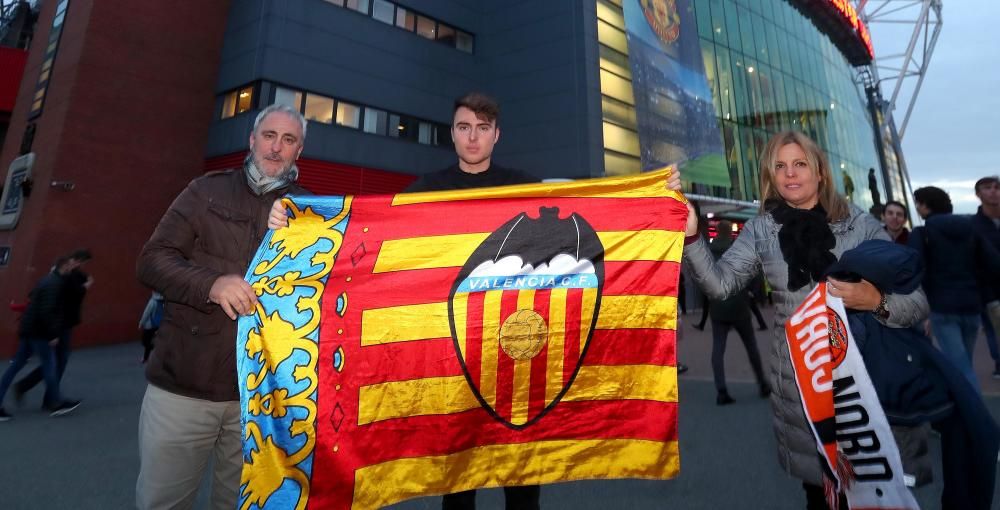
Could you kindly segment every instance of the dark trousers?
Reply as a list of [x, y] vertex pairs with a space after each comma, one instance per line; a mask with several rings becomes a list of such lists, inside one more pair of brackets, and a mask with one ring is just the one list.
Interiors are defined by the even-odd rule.
[[733, 322], [712, 320], [713, 348], [711, 358], [716, 389], [720, 392], [727, 390], [725, 378], [724, 358], [727, 340], [730, 329], [736, 330], [745, 348], [757, 381], [760, 386], [766, 385], [763, 372], [761, 359], [756, 342], [752, 324], [749, 317], [739, 321]]
[[991, 357], [994, 362], [996, 368], [1000, 368], [1000, 348], [998, 350], [997, 333], [994, 329], [988, 312], [984, 310], [981, 314], [981, 318], [982, 326], [986, 341]]
[[32, 354], [37, 355], [41, 363], [40, 369], [41, 378], [46, 382], [45, 402], [54, 405], [60, 403], [59, 384], [56, 363], [56, 358], [48, 339], [30, 339], [22, 338], [19, 343], [19, 347], [8, 368], [0, 380], [0, 406], [2, 406], [2, 401], [18, 372], [25, 367]]
[[710, 302], [707, 296], [703, 295], [702, 298], [702, 314], [696, 328], [700, 329], [704, 329], [706, 322], [708, 318]]
[[[67, 365], [71, 349], [71, 330], [66, 330], [60, 336], [54, 350], [55, 367], [57, 382], [57, 386], [61, 381]], [[44, 366], [40, 365], [14, 384], [15, 391], [22, 394], [28, 392], [38, 384], [44, 380]], [[48, 406], [53, 406], [59, 403], [58, 393], [53, 401], [47, 388], [45, 397], [43, 399], [43, 405]]]
[[[504, 488], [506, 510], [539, 510], [540, 487], [536, 485]], [[442, 510], [474, 510], [476, 490], [462, 492], [444, 495], [442, 503]]]
[[[826, 499], [823, 486], [814, 485], [803, 482], [802, 486], [805, 491], [807, 503], [806, 510], [829, 510], [830, 508]], [[846, 496], [842, 493], [839, 496], [839, 509], [848, 509]]]
[[757, 321], [758, 325], [758, 329], [763, 330], [767, 329], [766, 322], [761, 312], [755, 299], [750, 299], [749, 302], [750, 309]]

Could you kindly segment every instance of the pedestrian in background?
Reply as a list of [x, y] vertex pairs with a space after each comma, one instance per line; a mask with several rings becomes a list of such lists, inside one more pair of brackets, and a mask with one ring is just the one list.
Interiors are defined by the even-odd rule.
[[908, 244], [909, 231], [905, 226], [908, 219], [908, 214], [904, 205], [900, 202], [893, 200], [886, 203], [882, 212], [881, 217], [885, 230], [893, 241], [899, 244]]
[[[60, 296], [60, 305], [64, 315], [62, 331], [54, 348], [57, 378], [61, 382], [67, 366], [71, 351], [71, 342], [72, 330], [81, 323], [82, 309], [82, 304], [88, 290], [93, 283], [93, 277], [84, 272], [81, 268], [93, 257], [88, 249], [78, 249], [68, 256], [70, 261], [74, 262], [74, 269], [64, 277], [64, 282]], [[40, 365], [14, 384], [13, 388], [15, 399], [20, 405], [25, 394], [45, 379]], [[43, 401], [43, 407], [50, 408], [57, 404], [46, 397]]]
[[151, 353], [154, 347], [154, 338], [159, 327], [163, 312], [163, 296], [154, 290], [144, 309], [139, 322], [139, 327], [142, 331], [141, 341], [144, 348], [144, 351], [141, 363], [145, 364], [148, 360]]
[[[974, 227], [983, 240], [992, 246], [996, 251], [1000, 253], [1000, 178], [996, 176], [989, 176], [978, 180], [975, 184], [975, 192], [981, 203], [973, 219]], [[983, 307], [981, 315], [982, 324], [988, 347], [994, 363], [993, 378], [1000, 379], [1000, 350], [997, 343], [997, 333], [1000, 329], [1000, 278], [993, 274], [993, 278], [983, 282], [981, 286]]]
[[65, 305], [64, 293], [69, 280], [68, 276], [79, 266], [80, 262], [69, 255], [57, 260], [52, 271], [45, 275], [31, 292], [29, 304], [21, 318], [19, 329], [19, 347], [8, 368], [0, 379], [0, 421], [8, 421], [12, 416], [3, 408], [3, 400], [15, 376], [26, 364], [32, 354], [38, 355], [41, 365], [41, 370], [46, 387], [45, 406], [52, 416], [60, 416], [73, 411], [80, 405], [79, 401], [63, 399], [60, 393], [60, 385], [56, 357], [54, 352], [61, 335], [65, 332], [68, 314]]
[[[717, 391], [716, 404], [721, 406], [736, 402], [729, 394], [726, 383], [724, 362], [727, 339], [730, 330], [735, 328], [745, 348], [759, 388], [759, 395], [764, 398], [770, 395], [771, 389], [764, 376], [761, 359], [751, 321], [750, 300], [748, 292], [744, 290], [724, 299], [712, 299], [709, 306], [713, 339], [711, 359], [714, 380]], [[732, 246], [731, 225], [729, 221], [721, 220], [718, 228], [720, 233], [710, 245], [710, 250], [717, 260]]]
[[973, 367], [972, 357], [983, 308], [980, 282], [993, 281], [1000, 272], [1000, 254], [987, 242], [978, 235], [969, 216], [952, 214], [953, 208], [949, 195], [940, 188], [929, 186], [913, 191], [916, 209], [925, 222], [924, 226], [915, 228], [909, 238], [909, 246], [917, 251], [924, 260], [925, 271], [922, 284], [930, 306], [930, 327], [940, 349], [965, 375], [974, 388], [980, 389]]

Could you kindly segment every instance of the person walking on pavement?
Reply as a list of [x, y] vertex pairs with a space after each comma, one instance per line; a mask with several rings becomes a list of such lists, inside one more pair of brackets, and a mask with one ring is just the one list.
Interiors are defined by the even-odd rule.
[[249, 152], [242, 169], [210, 173], [193, 180], [171, 204], [137, 259], [137, 276], [141, 283], [163, 294], [166, 303], [156, 346], [146, 366], [147, 387], [139, 417], [139, 470], [136, 486], [136, 505], [140, 510], [191, 509], [208, 465], [212, 466], [212, 492], [209, 505], [214, 509], [233, 509], [237, 505], [243, 460], [239, 397], [234, 343], [237, 315], [252, 313], [258, 301], [255, 292], [243, 277], [267, 229], [269, 209], [286, 193], [309, 193], [295, 184], [298, 173], [295, 163], [303, 149], [307, 123], [298, 110], [281, 104], [264, 108], [255, 118], [249, 138]]
[[930, 327], [940, 349], [964, 374], [972, 386], [979, 389], [979, 384], [973, 368], [972, 358], [981, 320], [983, 282], [994, 281], [1000, 271], [1000, 254], [976, 232], [971, 217], [952, 214], [953, 206], [946, 191], [930, 185], [913, 191], [916, 209], [925, 222], [924, 226], [915, 228], [909, 236], [909, 246], [917, 251], [924, 260], [925, 271], [922, 284], [930, 305]]
[[[69, 255], [70, 260], [75, 262], [76, 267], [65, 277], [60, 299], [64, 315], [63, 329], [54, 348], [57, 378], [61, 382], [66, 369], [71, 350], [71, 340], [72, 330], [81, 323], [82, 304], [88, 290], [93, 283], [93, 278], [81, 269], [92, 257], [90, 250], [80, 249]], [[41, 366], [38, 366], [21, 379], [14, 383], [13, 390], [16, 402], [21, 403], [25, 394], [45, 379]], [[51, 407], [54, 403], [44, 399], [42, 407]]]
[[[1000, 178], [996, 176], [989, 176], [978, 180], [975, 184], [975, 192], [981, 203], [976, 213], [972, 218], [974, 228], [984, 241], [990, 244], [996, 251], [1000, 252]], [[998, 349], [997, 334], [1000, 330], [1000, 279], [996, 275], [991, 279], [981, 284], [983, 308], [981, 315], [982, 325], [991, 357], [994, 363], [993, 378], [1000, 379], [1000, 349]]]
[[26, 364], [32, 354], [37, 354], [41, 363], [41, 370], [46, 387], [45, 407], [53, 417], [70, 413], [80, 405], [79, 400], [64, 400], [60, 394], [58, 369], [54, 349], [64, 331], [67, 314], [65, 307], [64, 292], [69, 274], [78, 267], [80, 261], [67, 256], [57, 260], [53, 270], [43, 277], [30, 294], [30, 301], [21, 319], [19, 330], [19, 347], [9, 366], [0, 379], [0, 421], [7, 421], [13, 417], [3, 408], [3, 400], [15, 376]]
[[[724, 362], [727, 339], [730, 330], [735, 328], [745, 348], [759, 388], [760, 397], [770, 396], [771, 390], [765, 378], [750, 315], [749, 296], [745, 290], [723, 300], [712, 300], [709, 306], [713, 340], [711, 359], [715, 384], [717, 391], [716, 404], [721, 406], [736, 402], [729, 394], [726, 383]], [[732, 245], [732, 237], [728, 235], [719, 235], [710, 246], [713, 256], [718, 260]], [[723, 220], [718, 223], [720, 232], [729, 232], [730, 222]]]

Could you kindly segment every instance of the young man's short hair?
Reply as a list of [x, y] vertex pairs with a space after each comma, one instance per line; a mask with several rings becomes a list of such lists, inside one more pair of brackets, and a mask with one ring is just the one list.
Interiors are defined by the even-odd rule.
[[999, 178], [997, 175], [984, 177], [976, 181], [974, 188], [976, 192], [980, 191], [981, 187], [994, 184], [1000, 184], [1000, 177]]
[[938, 214], [944, 213], [948, 214], [952, 213], [953, 209], [952, 203], [948, 194], [942, 189], [932, 186], [920, 188], [914, 191], [914, 198], [916, 202], [921, 203], [933, 213]]
[[491, 122], [496, 121], [498, 124], [500, 110], [499, 106], [495, 99], [485, 94], [477, 92], [470, 92], [460, 97], [455, 100], [453, 113], [462, 107], [467, 108], [476, 114], [478, 118]]

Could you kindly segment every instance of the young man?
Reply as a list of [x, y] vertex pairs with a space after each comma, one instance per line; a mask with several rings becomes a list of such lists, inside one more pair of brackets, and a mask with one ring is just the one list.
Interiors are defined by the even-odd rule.
[[[93, 257], [87, 249], [78, 249], [69, 256], [70, 261], [74, 263], [75, 267], [64, 279], [64, 283], [60, 296], [60, 305], [64, 313], [62, 327], [62, 331], [54, 348], [57, 378], [61, 382], [66, 368], [71, 350], [71, 339], [72, 329], [81, 323], [82, 304], [88, 290], [93, 282], [93, 278], [81, 269]], [[13, 385], [15, 400], [20, 403], [24, 395], [44, 379], [43, 368], [39, 366]], [[43, 407], [50, 408], [59, 403], [43, 399]]]
[[10, 421], [11, 417], [2, 406], [2, 401], [15, 376], [26, 364], [32, 353], [40, 358], [42, 375], [46, 385], [45, 408], [51, 412], [51, 416], [60, 416], [71, 412], [79, 406], [79, 401], [63, 400], [60, 394], [59, 383], [60, 376], [53, 347], [57, 345], [66, 329], [67, 310], [64, 296], [69, 282], [69, 275], [79, 267], [80, 261], [67, 255], [58, 259], [53, 270], [42, 278], [30, 294], [30, 302], [21, 319], [19, 329], [19, 348], [7, 369], [0, 380], [0, 421]]
[[298, 173], [295, 163], [302, 151], [307, 123], [298, 110], [277, 104], [263, 109], [256, 118], [249, 139], [250, 151], [242, 169], [211, 173], [193, 180], [170, 206], [139, 256], [136, 271], [141, 282], [164, 296], [165, 306], [156, 346], [146, 366], [147, 390], [142, 405], [139, 423], [140, 468], [135, 492], [138, 509], [191, 508], [209, 460], [213, 458], [212, 509], [236, 508], [242, 465], [241, 419], [234, 346], [237, 315], [252, 313], [258, 298], [243, 276], [267, 229], [268, 210], [285, 193], [306, 193], [294, 183]]
[[972, 357], [981, 319], [982, 306], [980, 282], [1000, 275], [1000, 255], [977, 234], [969, 217], [962, 215], [954, 215], [950, 198], [944, 190], [934, 187], [926, 187], [915, 190], [914, 197], [917, 211], [925, 221], [925, 225], [914, 229], [909, 238], [909, 246], [920, 253], [925, 263], [925, 271], [922, 283], [930, 308], [930, 324], [939, 348], [979, 391], [979, 385], [972, 366]]
[[908, 243], [909, 231], [905, 226], [908, 216], [907, 210], [902, 203], [893, 200], [886, 203], [881, 216], [882, 221], [885, 229], [894, 242], [904, 245]]
[[[460, 97], [455, 101], [451, 134], [458, 158], [457, 164], [423, 176], [409, 186], [405, 192], [452, 190], [539, 182], [539, 180], [523, 172], [502, 167], [492, 162], [492, 151], [500, 136], [499, 121], [499, 106], [491, 97], [473, 92]], [[507, 510], [531, 510], [539, 508], [540, 486], [504, 487]], [[445, 495], [442, 504], [442, 510], [470, 510], [475, 508], [475, 490]]]
[[[1000, 179], [996, 176], [989, 176], [978, 180], [975, 185], [975, 193], [982, 203], [973, 219], [973, 224], [977, 232], [985, 242], [989, 243], [994, 249], [1000, 252]], [[1000, 379], [1000, 349], [998, 349], [996, 333], [1000, 330], [1000, 279], [995, 276], [990, 280], [981, 285], [984, 308], [981, 316], [983, 328], [994, 365], [993, 378]]]

